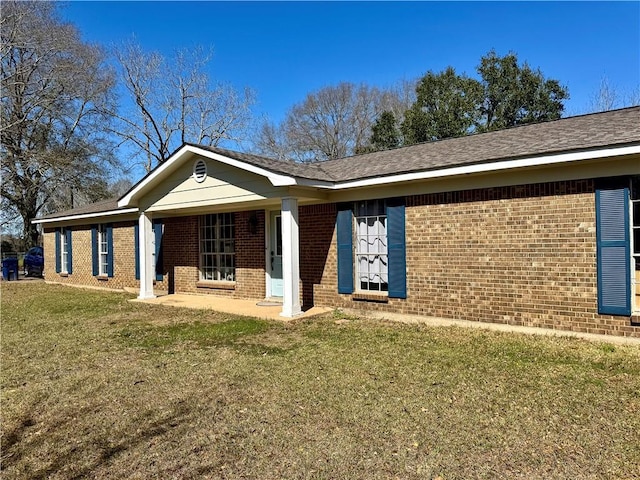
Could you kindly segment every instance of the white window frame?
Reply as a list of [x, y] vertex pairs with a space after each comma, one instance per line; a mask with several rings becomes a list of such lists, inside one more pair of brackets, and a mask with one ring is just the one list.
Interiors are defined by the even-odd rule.
[[98, 272], [99, 276], [108, 276], [108, 242], [106, 228], [104, 224], [99, 224], [97, 229], [98, 263], [99, 268]]
[[235, 219], [233, 213], [219, 213], [200, 216], [199, 237], [199, 278], [204, 281], [235, 282], [236, 278], [235, 253]]
[[62, 227], [60, 231], [60, 273], [68, 273], [68, 247], [67, 228]]
[[388, 295], [389, 284], [388, 259], [388, 242], [386, 200], [367, 200], [358, 202], [354, 206], [355, 276], [355, 292]]

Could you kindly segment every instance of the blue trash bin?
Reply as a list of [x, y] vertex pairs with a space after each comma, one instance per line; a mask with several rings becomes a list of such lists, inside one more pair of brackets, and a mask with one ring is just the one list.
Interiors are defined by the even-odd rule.
[[6, 258], [2, 260], [2, 274], [4, 279], [8, 281], [13, 279], [14, 280], [18, 279], [18, 258]]

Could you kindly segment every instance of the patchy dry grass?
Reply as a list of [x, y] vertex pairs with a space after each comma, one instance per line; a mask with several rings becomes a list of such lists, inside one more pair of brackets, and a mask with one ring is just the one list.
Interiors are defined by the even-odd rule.
[[11, 282], [2, 284], [2, 473], [4, 478], [311, 478], [445, 478], [638, 478], [640, 461], [640, 349], [570, 339], [535, 337], [470, 330], [389, 324], [354, 318], [336, 323], [334, 317], [284, 324], [214, 313], [131, 303], [127, 295], [74, 289], [43, 284]]

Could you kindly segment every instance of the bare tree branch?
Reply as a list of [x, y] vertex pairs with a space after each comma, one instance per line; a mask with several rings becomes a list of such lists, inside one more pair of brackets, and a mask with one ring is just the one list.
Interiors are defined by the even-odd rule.
[[213, 87], [205, 70], [212, 55], [201, 48], [180, 51], [169, 61], [157, 53], [146, 53], [133, 41], [115, 52], [123, 83], [135, 106], [132, 110], [112, 113], [117, 122], [113, 130], [125, 143], [134, 146], [133, 160], [144, 158], [144, 167], [148, 172], [156, 165], [166, 160], [182, 143], [189, 142], [217, 145], [225, 141], [240, 141], [244, 139], [251, 121], [251, 108], [254, 102], [253, 93], [247, 88], [241, 96], [229, 85], [221, 84]]
[[104, 113], [112, 104], [113, 75], [103, 64], [103, 52], [95, 46], [83, 43], [74, 27], [59, 20], [55, 3], [7, 1], [3, 3], [0, 33], [2, 107], [0, 129], [2, 164], [2, 202], [19, 214], [23, 223], [23, 236], [27, 247], [38, 242], [38, 231], [30, 222], [36, 215], [66, 206], [69, 197], [66, 192], [88, 193], [102, 191], [109, 164], [115, 162], [103, 134], [106, 118]]

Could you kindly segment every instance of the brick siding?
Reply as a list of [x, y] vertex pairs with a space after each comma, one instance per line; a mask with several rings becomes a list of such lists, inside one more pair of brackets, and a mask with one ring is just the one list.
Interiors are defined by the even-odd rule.
[[[319, 305], [375, 310], [420, 315], [595, 333], [640, 337], [640, 326], [632, 325], [629, 318], [597, 314], [597, 299], [595, 216], [595, 189], [593, 180], [526, 185], [406, 197], [407, 279], [407, 299], [389, 299], [386, 303], [357, 300], [354, 295], [338, 295], [337, 290], [337, 265], [335, 231], [331, 240], [321, 282], [315, 285], [314, 300]], [[306, 231], [305, 238], [313, 237], [312, 231]]]
[[[319, 285], [337, 291], [336, 277], [337, 273], [337, 258], [335, 252], [335, 246], [334, 231], [337, 213], [336, 204], [320, 204], [322, 205], [301, 206], [299, 210], [300, 272], [302, 308], [307, 309], [315, 305], [331, 305], [331, 296], [323, 298], [316, 298], [318, 290]], [[334, 272], [333, 276], [324, 274], [326, 272]]]
[[[640, 337], [640, 326], [631, 323], [629, 318], [597, 314], [597, 299], [595, 216], [595, 185], [592, 179], [481, 189], [406, 197], [407, 279], [407, 298], [376, 302], [363, 295], [341, 295], [337, 293], [337, 264], [335, 224], [338, 207], [334, 204], [301, 206], [299, 212], [301, 297], [304, 310], [314, 305], [372, 310], [594, 333]], [[202, 293], [241, 298], [262, 299], [265, 295], [265, 211], [235, 212], [236, 244], [236, 281], [232, 288], [222, 284], [203, 286], [199, 279], [199, 216], [168, 218], [164, 220], [163, 256], [164, 280], [155, 286], [179, 293]], [[44, 230], [45, 277], [56, 282], [113, 288], [139, 287], [134, 275], [133, 222], [114, 223], [114, 278], [99, 280], [91, 275], [91, 227], [73, 227], [73, 273], [65, 277], [55, 273], [54, 229]]]
[[264, 211], [235, 212], [235, 246], [236, 280], [233, 288], [221, 283], [211, 283], [199, 282], [199, 216], [169, 218], [165, 220], [163, 261], [165, 270], [168, 275], [169, 292], [210, 294], [238, 298], [253, 298], [260, 299], [265, 297], [265, 216]]
[[[46, 228], [44, 232], [45, 270], [44, 274], [47, 281], [74, 285], [80, 285], [113, 289], [139, 289], [139, 281], [135, 279], [134, 229], [135, 221], [113, 222], [113, 258], [114, 273], [113, 277], [99, 277], [93, 276], [92, 260], [91, 225], [75, 226], [69, 227], [72, 232], [72, 274], [66, 274], [55, 273], [55, 228]], [[156, 282], [156, 288], [163, 290], [167, 288], [164, 282]]]

